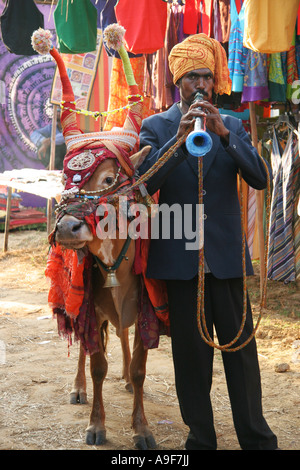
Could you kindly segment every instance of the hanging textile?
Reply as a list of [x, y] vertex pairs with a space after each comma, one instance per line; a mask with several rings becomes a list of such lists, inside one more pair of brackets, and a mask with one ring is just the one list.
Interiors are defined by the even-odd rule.
[[[112, 61], [112, 65], [110, 83], [110, 90], [108, 110], [109, 111], [120, 109], [128, 104], [128, 87], [123, 67], [122, 60], [114, 57]], [[134, 58], [130, 58], [131, 65], [136, 82], [140, 91], [143, 89], [144, 75], [145, 57], [143, 56]], [[106, 119], [104, 127], [105, 131], [110, 130], [114, 127], [122, 127], [128, 110], [124, 109], [120, 111], [109, 113]], [[142, 112], [142, 120], [154, 113], [150, 109], [150, 98], [144, 97]]]
[[211, 35], [211, 22], [212, 14], [213, 0], [186, 0], [185, 4], [184, 21], [183, 26], [184, 34], [191, 35], [191, 34], [204, 33], [210, 37]]
[[267, 275], [269, 279], [287, 282], [295, 281], [295, 259], [293, 229], [294, 203], [294, 191], [293, 187], [294, 179], [294, 164], [296, 152], [298, 147], [293, 143], [293, 132], [290, 133], [285, 149], [281, 155], [278, 139], [274, 129], [271, 156], [271, 160], [273, 175], [273, 189], [272, 193], [269, 238], [268, 267]]
[[219, 42], [223, 42], [223, 38], [220, 13], [219, 5], [219, 1], [217, 0], [213, 0], [213, 9], [212, 28], [213, 38], [219, 41]]
[[232, 83], [232, 92], [243, 92], [244, 75], [247, 57], [247, 49], [243, 45], [244, 17], [244, 3], [240, 6], [241, 0], [231, 0], [230, 6], [231, 24], [228, 48], [228, 66]]
[[59, 47], [61, 53], [74, 54], [79, 53], [92, 52], [96, 50], [97, 46], [97, 10], [90, 0], [80, 0], [80, 2], [72, 2], [64, 0], [59, 0], [55, 9], [54, 14], [55, 25]]
[[283, 73], [282, 66], [282, 57], [280, 52], [276, 53], [270, 54], [269, 59], [269, 68], [268, 85], [270, 97], [270, 101], [285, 102], [286, 100], [286, 85]]
[[297, 64], [296, 59], [295, 38], [295, 32], [294, 34], [291, 48], [286, 52], [287, 58], [287, 80], [286, 97], [289, 101], [291, 99], [292, 95], [292, 90], [293, 82], [297, 80], [298, 80]]
[[247, 55], [247, 59], [245, 67], [244, 81], [242, 98], [242, 102], [246, 102], [264, 100], [269, 98], [268, 81], [267, 59], [267, 55], [261, 53], [255, 52], [249, 49]]
[[129, 0], [119, 0], [115, 7], [115, 12], [117, 20], [126, 30], [124, 38], [128, 51], [137, 54], [151, 54], [164, 46], [164, 42], [167, 22], [167, 3], [161, 0]]
[[6, 0], [6, 4], [0, 19], [2, 39], [8, 51], [17, 55], [31, 56], [37, 54], [33, 49], [31, 43], [31, 37], [33, 32], [40, 27], [44, 28], [44, 17], [35, 4], [34, 0]]
[[255, 254], [254, 253], [254, 241], [256, 222], [256, 190], [253, 188], [249, 186], [248, 195], [248, 211], [247, 218], [248, 216], [247, 231], [247, 243], [248, 245], [251, 258], [254, 259]]
[[[300, 212], [298, 212], [298, 207], [300, 203], [300, 160], [299, 143], [299, 139], [295, 148], [294, 161], [294, 166], [293, 183], [294, 197], [293, 220], [293, 235], [294, 241], [295, 263], [295, 268], [296, 280], [300, 280]], [[299, 133], [300, 127], [298, 124], [298, 131]]]
[[218, 0], [219, 6], [220, 21], [221, 25], [222, 33], [222, 42], [224, 43], [229, 41], [230, 31], [231, 20], [230, 17], [230, 0]]
[[291, 47], [298, 12], [299, 0], [290, 0], [286, 2], [279, 0], [245, 0], [245, 18], [244, 41], [244, 46], [257, 52], [270, 53], [286, 51]]

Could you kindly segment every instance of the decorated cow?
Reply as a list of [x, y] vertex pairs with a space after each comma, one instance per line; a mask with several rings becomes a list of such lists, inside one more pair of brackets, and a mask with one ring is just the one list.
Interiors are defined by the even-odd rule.
[[[156, 447], [154, 438], [148, 426], [143, 407], [143, 389], [148, 349], [157, 346], [159, 331], [168, 328], [168, 318], [167, 301], [164, 286], [155, 281], [147, 280], [144, 274], [147, 261], [147, 240], [134, 240], [132, 236], [120, 237], [120, 222], [117, 216], [115, 237], [105, 236], [100, 226], [107, 206], [114, 207], [119, 203], [121, 195], [127, 209], [136, 202], [148, 204], [148, 197], [144, 186], [132, 186], [136, 179], [136, 171], [151, 148], [146, 148], [135, 154], [141, 122], [142, 103], [123, 41], [124, 29], [118, 25], [110, 25], [103, 33], [108, 46], [117, 50], [122, 60], [129, 89], [128, 112], [123, 127], [101, 132], [83, 133], [77, 125], [74, 95], [62, 57], [52, 44], [50, 31], [39, 30], [34, 33], [32, 40], [34, 49], [42, 54], [50, 53], [57, 63], [62, 83], [62, 105], [61, 122], [67, 149], [63, 168], [64, 188], [61, 200], [57, 208], [55, 228], [49, 237], [51, 246], [47, 263], [46, 274], [50, 280], [49, 302], [57, 319], [59, 332], [71, 341], [73, 336], [81, 342], [78, 370], [71, 396], [73, 401], [85, 401], [85, 355], [90, 354], [90, 365], [93, 384], [93, 402], [85, 443], [100, 445], [106, 441], [105, 416], [102, 395], [102, 387], [107, 371], [105, 351], [107, 331], [109, 322], [115, 327], [123, 348], [124, 376], [127, 388], [132, 387], [134, 396], [133, 403], [132, 424], [135, 445], [141, 449]], [[132, 357], [128, 346], [128, 328], [135, 324], [135, 334]], [[125, 225], [131, 223], [128, 217]]]

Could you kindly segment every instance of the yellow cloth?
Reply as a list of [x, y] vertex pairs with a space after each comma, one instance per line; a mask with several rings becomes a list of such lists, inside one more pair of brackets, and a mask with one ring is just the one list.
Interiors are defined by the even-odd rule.
[[204, 68], [208, 68], [214, 75], [214, 89], [217, 94], [231, 93], [231, 80], [229, 76], [229, 72], [227, 63], [227, 59], [225, 50], [217, 40], [210, 38], [203, 33], [190, 36], [180, 43], [174, 46], [171, 51], [169, 57], [169, 66], [175, 83], [185, 74], [193, 70]]
[[245, 0], [245, 10], [244, 37], [243, 42], [244, 46], [257, 52], [266, 53], [272, 53], [281, 52], [289, 50], [292, 45], [292, 41], [295, 28], [299, 4], [299, 0], [290, 0], [286, 1], [278, 0]]

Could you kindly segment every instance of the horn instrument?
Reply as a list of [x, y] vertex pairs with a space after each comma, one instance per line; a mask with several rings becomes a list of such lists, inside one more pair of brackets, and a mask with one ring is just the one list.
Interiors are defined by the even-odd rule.
[[[210, 151], [212, 147], [212, 140], [209, 134], [206, 132], [205, 128], [204, 117], [196, 117], [194, 126], [194, 130], [187, 136], [186, 143], [186, 147], [189, 153], [195, 157], [199, 157], [204, 155]], [[195, 96], [194, 102], [198, 100], [203, 100], [203, 95], [198, 92]]]

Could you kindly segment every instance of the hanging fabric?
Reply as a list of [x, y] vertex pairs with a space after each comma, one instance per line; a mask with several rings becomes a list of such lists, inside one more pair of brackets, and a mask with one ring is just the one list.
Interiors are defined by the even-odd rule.
[[2, 40], [9, 52], [19, 55], [31, 56], [37, 54], [33, 49], [31, 43], [31, 37], [33, 32], [40, 27], [44, 28], [44, 17], [35, 4], [34, 0], [6, 0], [6, 4], [0, 19], [2, 38]]
[[288, 51], [286, 52], [287, 58], [287, 82], [286, 97], [289, 101], [292, 97], [292, 90], [293, 84], [297, 79], [298, 81], [298, 75], [296, 58], [295, 39], [295, 31], [293, 37], [292, 45]]
[[271, 160], [273, 175], [273, 187], [271, 205], [270, 225], [269, 234], [268, 269], [267, 275], [268, 279], [286, 282], [295, 281], [295, 259], [293, 229], [294, 203], [294, 191], [293, 187], [294, 179], [294, 164], [297, 147], [293, 141], [294, 133], [290, 132], [285, 149], [281, 155], [277, 134], [274, 128], [272, 147]]
[[[118, 109], [125, 108], [117, 112], [109, 112], [104, 125], [104, 131], [108, 131], [115, 127], [122, 127], [128, 111], [125, 107], [128, 102], [128, 86], [126, 80], [123, 64], [121, 59], [114, 57], [112, 61], [110, 80], [110, 90], [108, 111], [112, 111]], [[131, 57], [130, 61], [134, 76], [139, 89], [139, 91], [143, 89], [145, 56], [140, 56], [138, 57]], [[150, 109], [150, 97], [144, 97], [142, 112], [142, 120], [154, 113]]]
[[257, 101], [264, 100], [269, 98], [268, 79], [267, 59], [267, 55], [261, 53], [255, 52], [249, 49], [247, 55], [247, 59], [245, 67], [244, 82], [243, 86], [242, 101], [243, 102]]
[[286, 2], [279, 0], [245, 0], [245, 18], [244, 41], [244, 46], [257, 52], [270, 53], [286, 51], [291, 47], [298, 12], [299, 0], [290, 0]]
[[241, 6], [241, 0], [231, 0], [230, 6], [231, 24], [228, 48], [228, 66], [232, 83], [232, 92], [243, 92], [244, 75], [247, 57], [247, 49], [243, 45], [244, 17], [244, 2]]
[[90, 0], [83, 0], [71, 2], [64, 0], [59, 0], [54, 12], [54, 19], [59, 47], [61, 53], [75, 54], [95, 51], [97, 47], [97, 10]]
[[218, 0], [219, 6], [220, 21], [222, 32], [222, 42], [224, 43], [229, 41], [230, 31], [231, 20], [230, 19], [230, 0]]
[[269, 55], [269, 68], [268, 85], [270, 96], [270, 101], [282, 102], [286, 102], [286, 84], [283, 73], [282, 66], [282, 60], [281, 53], [277, 52]]
[[[295, 264], [295, 269], [296, 281], [300, 280], [300, 213], [299, 209], [300, 203], [300, 161], [299, 142], [299, 138], [295, 149], [294, 160], [293, 186], [294, 196], [293, 219], [293, 236], [294, 242]], [[300, 129], [300, 127], [298, 124], [298, 133]]]
[[161, 0], [120, 0], [116, 3], [115, 12], [117, 20], [126, 30], [124, 37], [127, 46], [127, 50], [135, 54], [149, 54], [153, 53], [164, 46], [167, 21], [167, 3]]
[[213, 0], [186, 0], [185, 6], [183, 30], [184, 30], [184, 34], [191, 35], [191, 34], [204, 33], [211, 37], [211, 22], [212, 14]]

